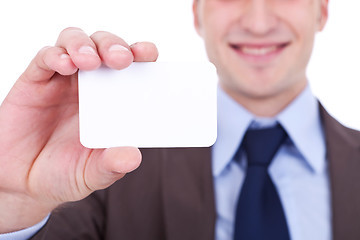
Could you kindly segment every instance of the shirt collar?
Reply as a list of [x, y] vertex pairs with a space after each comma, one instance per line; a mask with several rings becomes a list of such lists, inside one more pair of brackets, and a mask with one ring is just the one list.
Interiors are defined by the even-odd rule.
[[236, 102], [221, 89], [221, 87], [218, 87], [217, 97], [218, 111], [217, 115], [218, 119], [217, 139], [212, 149], [212, 153], [213, 175], [218, 176], [225, 168], [229, 164], [238, 148], [247, 129], [251, 122], [253, 118], [252, 114]]
[[249, 126], [257, 128], [265, 127], [273, 124], [279, 122], [284, 128], [297, 149], [302, 155], [312, 171], [317, 172], [322, 171], [325, 166], [325, 141], [320, 118], [318, 102], [311, 92], [310, 88], [308, 85], [299, 96], [288, 105], [285, 109], [274, 118], [260, 118], [256, 117], [236, 102], [218, 86], [218, 133], [217, 140], [212, 149], [213, 176], [218, 176], [232, 160], [242, 140], [245, 133]]
[[277, 116], [277, 118], [284, 128], [295, 146], [302, 155], [309, 166], [314, 172], [321, 172], [325, 166], [325, 157], [326, 153], [325, 138], [321, 122], [318, 102], [312, 93], [310, 88], [308, 85], [304, 90], [294, 101]]

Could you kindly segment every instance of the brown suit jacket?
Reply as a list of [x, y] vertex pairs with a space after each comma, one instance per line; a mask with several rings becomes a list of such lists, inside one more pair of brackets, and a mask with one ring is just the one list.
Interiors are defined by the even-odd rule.
[[[174, 240], [190, 240], [213, 240], [216, 215], [215, 208], [211, 164], [211, 152], [209, 148], [189, 148], [184, 149], [142, 149], [143, 161], [139, 169], [122, 179], [106, 190], [98, 191], [82, 201], [66, 204], [53, 212], [48, 223], [33, 239], [48, 239], [52, 240], [63, 239], [69, 240], [76, 239], [97, 239], [116, 240], [120, 239], [137, 240], [159, 240], [163, 239]], [[360, 133], [342, 126], [321, 107], [321, 114], [326, 135], [327, 157], [329, 161], [332, 197], [332, 222], [333, 236], [335, 240], [343, 240], [360, 239]]]

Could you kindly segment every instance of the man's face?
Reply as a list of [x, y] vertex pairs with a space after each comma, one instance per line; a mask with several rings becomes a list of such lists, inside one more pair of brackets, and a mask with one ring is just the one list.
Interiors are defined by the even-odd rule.
[[194, 0], [194, 7], [195, 25], [198, 32], [204, 40], [209, 59], [217, 68], [221, 85], [226, 92], [236, 99], [241, 98], [264, 99], [283, 94], [298, 94], [306, 84], [306, 67], [310, 57], [316, 32], [323, 29], [327, 19], [328, 0]]

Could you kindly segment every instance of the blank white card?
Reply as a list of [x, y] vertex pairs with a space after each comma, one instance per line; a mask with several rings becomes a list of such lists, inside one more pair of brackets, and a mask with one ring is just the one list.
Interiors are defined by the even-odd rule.
[[148, 148], [153, 147], [205, 147], [210, 146], [215, 142], [217, 133], [217, 102], [216, 98], [217, 86], [217, 76], [215, 68], [211, 63], [177, 62], [158, 62], [154, 63], [134, 63], [124, 70], [115, 70], [103, 67], [93, 71], [79, 71], [79, 103], [80, 141], [87, 148], [104, 148], [122, 146], [131, 146]]

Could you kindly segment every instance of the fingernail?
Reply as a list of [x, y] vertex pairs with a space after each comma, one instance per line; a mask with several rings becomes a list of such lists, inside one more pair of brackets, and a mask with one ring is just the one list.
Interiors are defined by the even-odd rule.
[[67, 59], [71, 57], [67, 54], [61, 54], [60, 57], [60, 59]]
[[115, 51], [124, 52], [129, 52], [129, 49], [124, 46], [123, 46], [119, 44], [115, 44], [113, 45], [109, 48], [110, 53], [111, 52]]
[[94, 50], [95, 49], [89, 46], [82, 46], [78, 51], [79, 53], [84, 54], [97, 55], [96, 51]]

